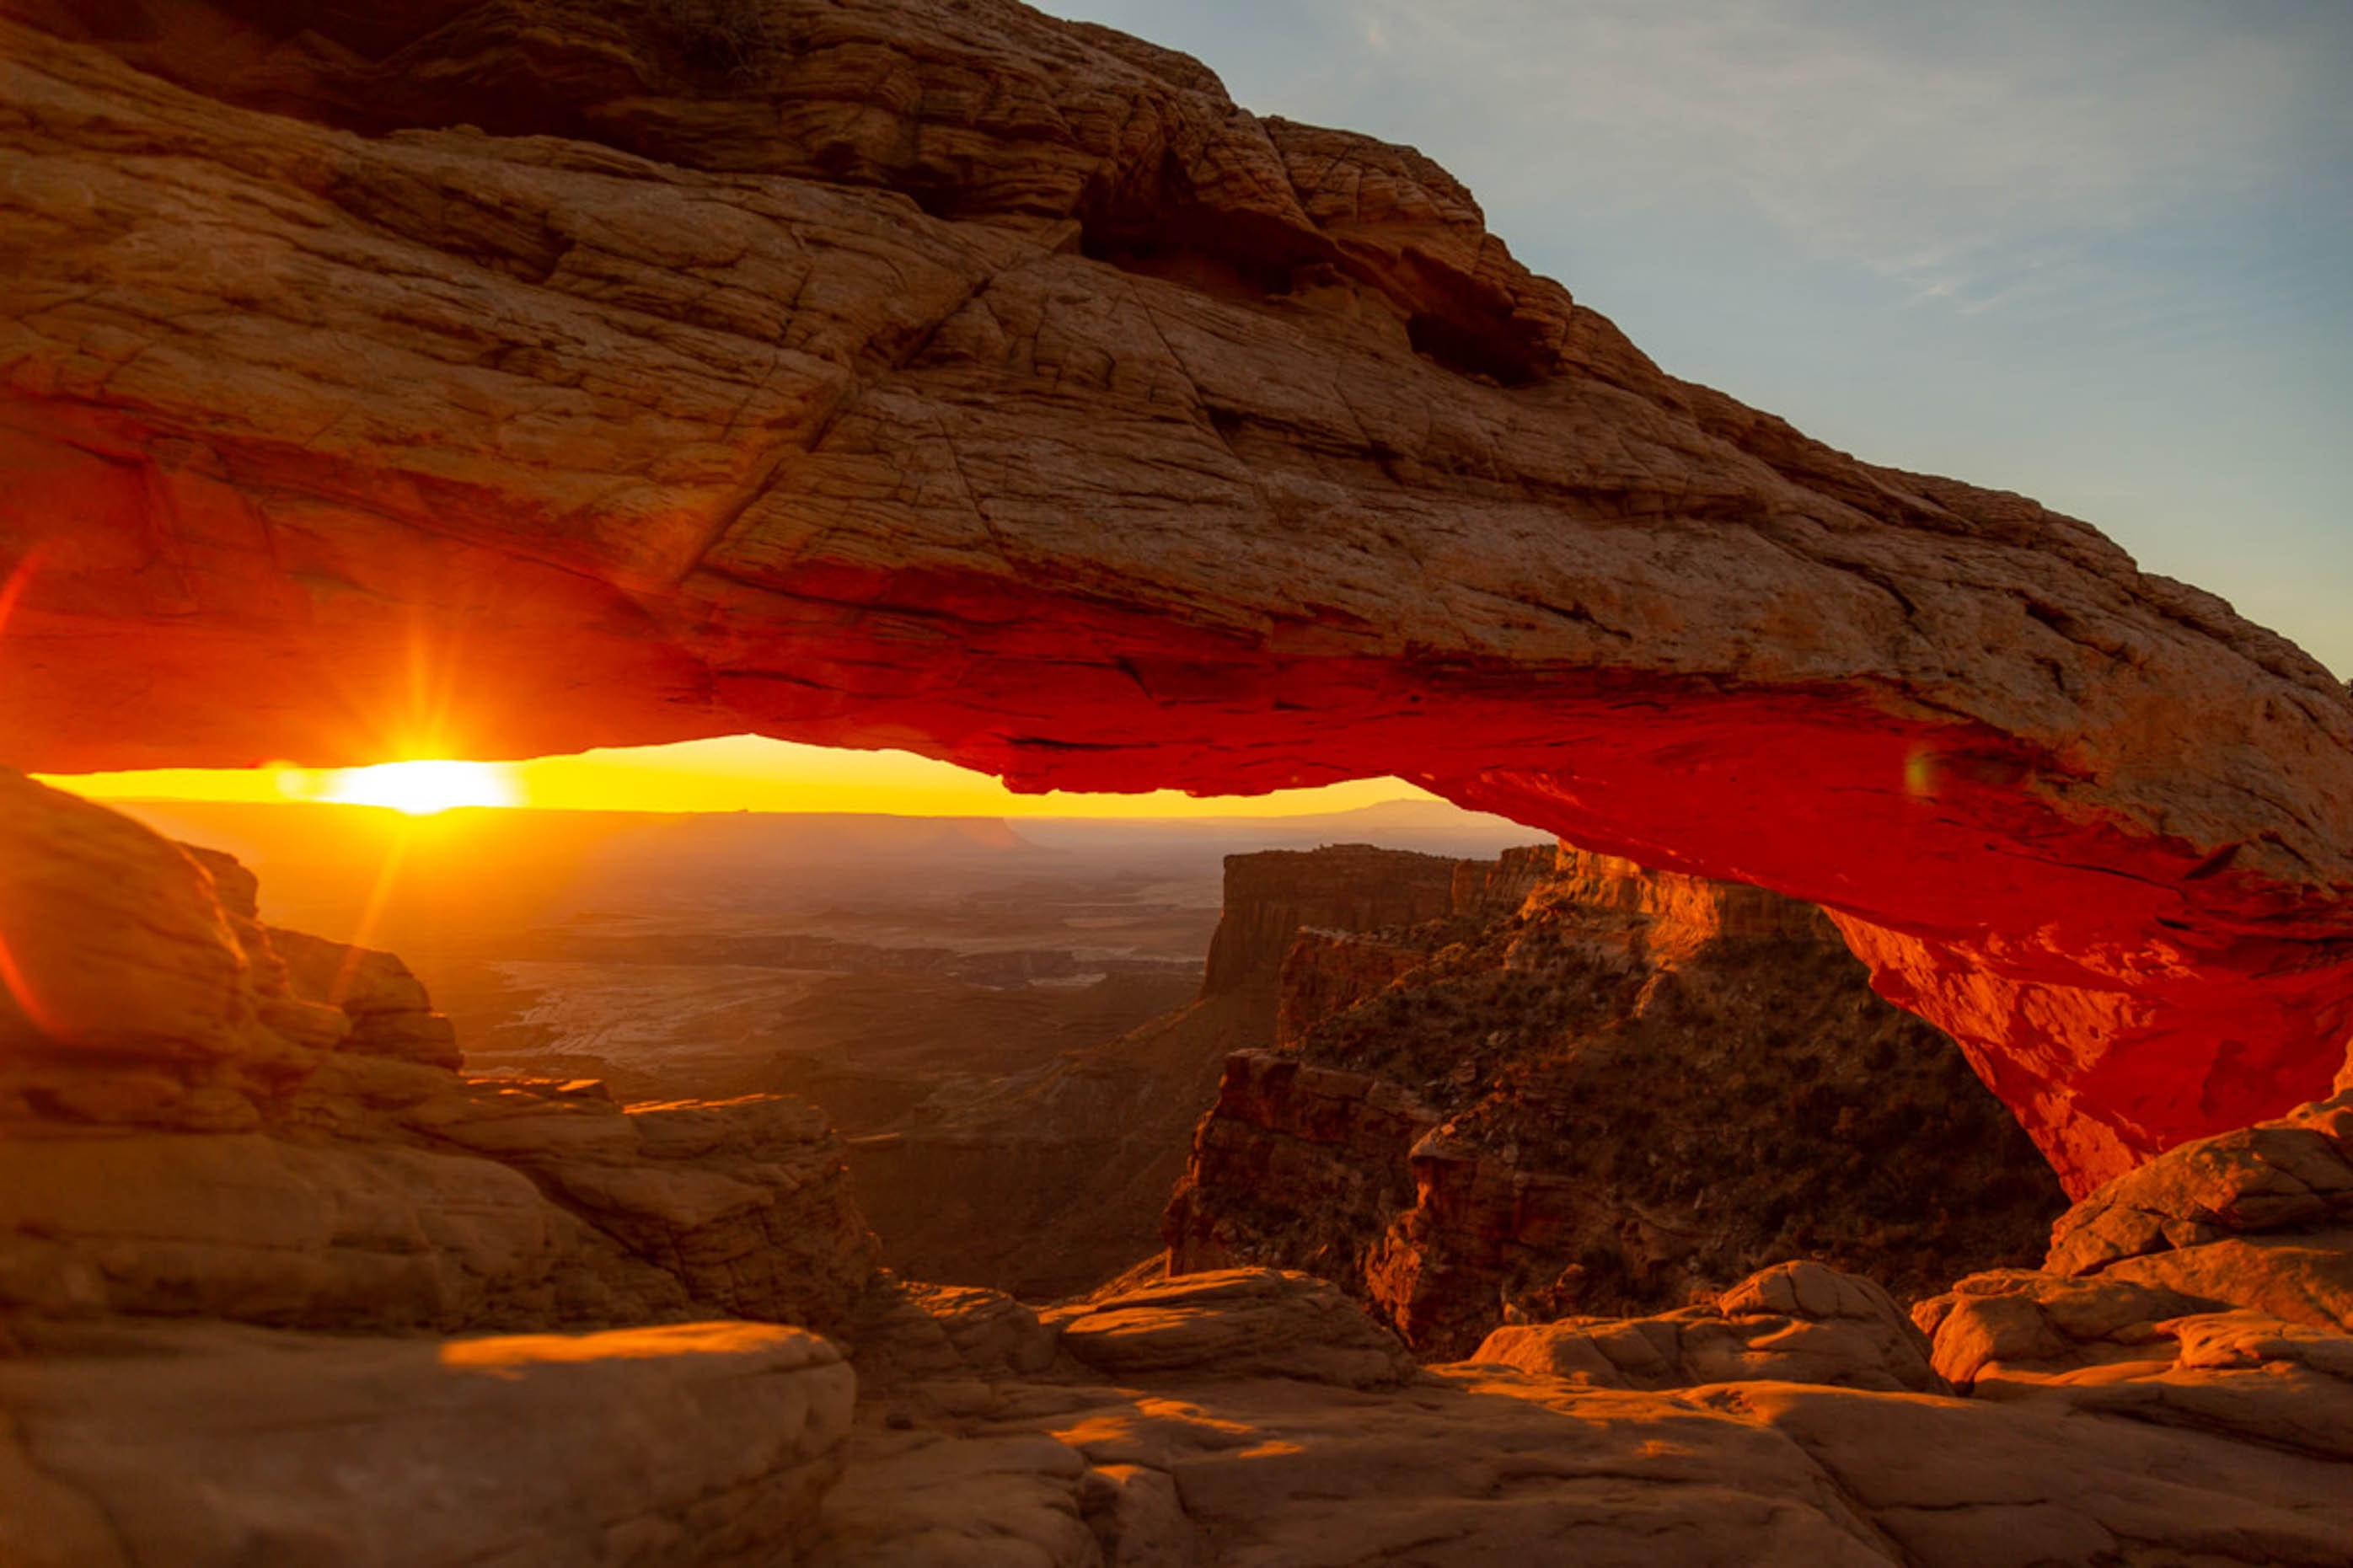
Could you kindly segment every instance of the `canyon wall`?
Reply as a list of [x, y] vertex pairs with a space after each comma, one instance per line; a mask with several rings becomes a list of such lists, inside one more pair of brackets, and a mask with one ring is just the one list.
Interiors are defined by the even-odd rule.
[[738, 731], [924, 752], [1038, 787], [1248, 791], [1388, 773], [1641, 864], [1762, 885], [1830, 908], [1886, 994], [1951, 1033], [2078, 1193], [2175, 1143], [2274, 1113], [2327, 1087], [2353, 1025], [2353, 697], [2316, 661], [2199, 590], [2145, 572], [2091, 527], [2015, 496], [1862, 462], [1652, 364], [1599, 314], [1514, 262], [1462, 186], [1413, 150], [1243, 111], [1198, 61], [1002, 0], [859, 5], [774, 0], [732, 28], [693, 6], [522, 0], [292, 13], [252, 0], [8, 1], [0, 47], [0, 191], [1, 756], [32, 769], [518, 754]]
[[1424, 1355], [1462, 1357], [1501, 1323], [1678, 1309], [1771, 1263], [1817, 1258], [1912, 1297], [1937, 1291], [1955, 1270], [2031, 1263], [2065, 1200], [2050, 1171], [1949, 1039], [1880, 1000], [1821, 911], [1762, 889], [1710, 883], [1566, 847], [1460, 864], [1456, 912], [1432, 921], [1367, 931], [1302, 931], [1282, 964], [1274, 1046], [1232, 1056], [1163, 1223], [1172, 1272], [1249, 1264], [1309, 1270], [1342, 1283]]
[[1295, 936], [1303, 927], [1354, 931], [1423, 921], [1452, 911], [1458, 862], [1443, 858], [1361, 845], [1343, 845], [1305, 851], [1269, 851], [1227, 858], [1220, 921], [1208, 958], [1204, 995], [1250, 989], [1270, 994]]
[[1308, 852], [1276, 850], [1225, 857], [1223, 905], [1198, 996], [1183, 1007], [1106, 1042], [1067, 1052], [1048, 1067], [966, 1089], [946, 1082], [897, 1130], [854, 1142], [849, 1152], [861, 1205], [891, 1244], [888, 1260], [902, 1272], [955, 1284], [989, 1286], [1036, 1300], [1074, 1294], [1112, 1279], [1157, 1249], [1159, 1216], [1184, 1167], [1195, 1123], [1216, 1099], [1222, 1064], [1233, 1052], [1271, 1044], [1290, 995], [1284, 959], [1304, 926], [1333, 933], [1420, 921], [1451, 910], [1459, 877], [1479, 863], [1362, 845], [1334, 845]]

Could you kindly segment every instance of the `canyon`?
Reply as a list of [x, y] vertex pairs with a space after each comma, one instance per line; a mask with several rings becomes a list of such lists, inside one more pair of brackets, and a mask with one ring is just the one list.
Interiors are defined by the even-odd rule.
[[[1447, 899], [1430, 921], [1301, 931], [1281, 962], [1271, 1037], [1230, 1058], [1162, 1225], [1173, 1273], [1253, 1264], [1303, 1270], [1341, 1282], [1422, 1356], [1462, 1358], [1505, 1322], [1639, 1314], [1712, 1298], [1770, 1262], [1815, 1258], [1913, 1296], [1937, 1291], [1955, 1272], [2038, 1257], [2066, 1200], [2032, 1148], [1950, 1040], [1881, 1000], [1821, 911], [1764, 891], [1656, 872], [1574, 849], [1531, 847], [1493, 862], [1427, 860]], [[1229, 919], [1250, 889], [1229, 867]]]
[[[242, 867], [58, 792], [0, 773], [0, 920], [12, 942], [1, 1032], [0, 1555], [26, 1564], [966, 1563], [1091, 1565], [1539, 1560], [1980, 1563], [2346, 1561], [2342, 1498], [2353, 1464], [2353, 1094], [2168, 1153], [2061, 1215], [2039, 1266], [1982, 1269], [1905, 1310], [1874, 1282], [1812, 1261], [1778, 1262], [1664, 1312], [1504, 1323], [1460, 1359], [1425, 1363], [1336, 1283], [1251, 1265], [1121, 1281], [1043, 1310], [991, 1290], [909, 1282], [880, 1268], [822, 1114], [782, 1098], [619, 1106], [596, 1083], [468, 1073], [430, 1000], [397, 959], [269, 927]], [[1637, 948], [1711, 910], [1743, 942], [1776, 942], [1793, 911], [1702, 889], [1567, 852], [1445, 866], [1447, 891], [1502, 889], [1512, 927], [1577, 922], [1575, 940]], [[1267, 856], [1239, 880], [1279, 894], [1297, 871]], [[1295, 1048], [1351, 1014], [1328, 989]], [[1397, 907], [1421, 913], [1442, 885], [1425, 870]], [[1345, 851], [1335, 881], [1359, 887], [1371, 852]], [[1248, 910], [1234, 929], [1263, 939], [1273, 923]], [[1320, 945], [1313, 928], [1291, 942], [1286, 965]]]
[[[1863, 462], [1652, 363], [1601, 315], [1515, 262], [1460, 183], [1414, 150], [1247, 111], [1190, 58], [1003, 0], [448, 0], [294, 11], [259, 0], [0, 0], [0, 1561], [51, 1565], [1489, 1563], [2314, 1563], [2353, 1562], [2353, 692], [2295, 647], [2029, 499]], [[502, 757], [735, 733], [920, 752], [1028, 788], [1237, 793], [1391, 774], [1563, 842], [1479, 867], [1368, 848], [1243, 858], [1195, 1001], [856, 1144], [792, 1087], [848, 1097], [840, 1075], [661, 1093], [659, 1050], [606, 1078], [476, 1047], [406, 961], [367, 942], [267, 919], [251, 868], [25, 776], [122, 767]], [[973, 1184], [930, 1247], [1085, 1167], [1104, 1190], [1022, 1299], [890, 1269], [855, 1192], [897, 1162]], [[838, 962], [853, 981], [995, 987], [1042, 961], [783, 927], [728, 935], [638, 929], [691, 970]], [[1156, 1264], [1089, 1279], [1160, 1200], [1176, 1179]], [[1057, 1124], [1089, 1131], [1009, 1181], [990, 1141]], [[534, 994], [611, 1010], [575, 970]], [[580, 964], [593, 942], [500, 962]]]
[[1884, 994], [1955, 1037], [2078, 1196], [2169, 1146], [2274, 1114], [2327, 1088], [2353, 1030], [2353, 695], [2312, 659], [2195, 589], [2142, 571], [2089, 526], [2013, 496], [1867, 464], [1653, 365], [1600, 315], [1514, 263], [1460, 184], [1410, 149], [1244, 112], [1197, 61], [1012, 4], [762, 5], [738, 58], [693, 7], [499, 1], [290, 20], [256, 0], [132, 0], [102, 9], [9, 0], [0, 95], [13, 177], [0, 217], [12, 282], [0, 324], [9, 666], [0, 724], [12, 762], [39, 770], [534, 752], [733, 732], [917, 750], [1039, 787], [1241, 791], [1386, 773], [1639, 864], [1759, 885], [1830, 908]]
[[1219, 919], [1209, 942], [1197, 995], [1132, 1029], [984, 1083], [935, 1091], [917, 1111], [852, 1144], [860, 1200], [892, 1240], [892, 1265], [929, 1279], [988, 1286], [1036, 1300], [1074, 1295], [1123, 1273], [1158, 1252], [1159, 1216], [1186, 1165], [1194, 1124], [1211, 1103], [1227, 1057], [1273, 1041], [1283, 959], [1302, 928], [1375, 928], [1414, 921], [1449, 909], [1457, 859], [1358, 844], [1226, 856]]

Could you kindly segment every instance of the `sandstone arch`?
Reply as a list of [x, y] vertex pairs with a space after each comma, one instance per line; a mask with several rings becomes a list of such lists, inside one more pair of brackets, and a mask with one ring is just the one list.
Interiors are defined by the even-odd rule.
[[2325, 1091], [2353, 1029], [2353, 698], [2307, 656], [2029, 500], [1864, 464], [1652, 365], [1604, 320], [1513, 262], [1460, 185], [1410, 150], [1243, 113], [1195, 61], [996, 0], [839, 6], [780, 0], [724, 59], [670, 7], [489, 0], [320, 12], [297, 32], [262, 1], [125, 0], [94, 22], [55, 0], [10, 0], [0, 46], [0, 247], [9, 280], [0, 310], [0, 757], [29, 768], [375, 760], [406, 746], [490, 756], [743, 731], [923, 751], [1043, 786], [1246, 790], [1383, 772], [1648, 864], [1752, 881], [1830, 905], [1888, 994], [1952, 1031], [2079, 1194], [2157, 1152]]

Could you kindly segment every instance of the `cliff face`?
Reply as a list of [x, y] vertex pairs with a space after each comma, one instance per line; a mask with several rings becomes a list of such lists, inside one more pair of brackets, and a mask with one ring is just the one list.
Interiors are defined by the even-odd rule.
[[1386, 773], [1642, 863], [1760, 884], [1831, 907], [1887, 994], [1953, 1033], [2078, 1192], [2175, 1143], [2276, 1112], [2329, 1083], [2353, 1024], [2353, 699], [2309, 658], [2195, 589], [2142, 572], [2092, 528], [2020, 498], [1863, 463], [1651, 364], [1601, 317], [1514, 261], [1460, 184], [1412, 150], [1246, 113], [1197, 61], [999, 0], [738, 5], [490, 0], [294, 11], [252, 0], [11, 1], [0, 51], [0, 752], [38, 769], [531, 753], [734, 731], [921, 750], [1042, 786], [1245, 790]]
[[899, 1130], [856, 1142], [849, 1152], [861, 1202], [892, 1244], [889, 1262], [908, 1275], [1050, 1298], [1086, 1289], [1129, 1268], [1155, 1248], [1159, 1215], [1184, 1166], [1193, 1126], [1216, 1098], [1221, 1066], [1232, 1052], [1268, 1045], [1275, 1037], [1279, 995], [1288, 1002], [1283, 959], [1310, 923], [1333, 941], [1351, 930], [1423, 921], [1450, 909], [1462, 860], [1410, 852], [1346, 845], [1227, 856], [1222, 909], [1199, 995], [1189, 1005], [1104, 1044], [1067, 1053], [1042, 1071], [1014, 1076], [961, 1094], [948, 1084]]
[[1457, 862], [1443, 858], [1352, 844], [1306, 851], [1273, 851], [1227, 857], [1222, 914], [1208, 960], [1204, 994], [1250, 989], [1268, 993], [1296, 934], [1304, 927], [1356, 931], [1420, 922], [1451, 911]]
[[1879, 1000], [1820, 911], [1763, 890], [1646, 871], [1618, 859], [1567, 849], [1516, 853], [1461, 876], [1461, 913], [1373, 933], [1303, 931], [1283, 963], [1277, 1048], [1233, 1057], [1163, 1225], [1174, 1271], [1254, 1263], [1308, 1269], [1343, 1282], [1425, 1354], [1464, 1355], [1499, 1322], [1673, 1309], [1784, 1258], [1818, 1258], [1915, 1295], [1938, 1289], [1956, 1269], [2029, 1261], [2064, 1200], [2050, 1171], [1949, 1040]]

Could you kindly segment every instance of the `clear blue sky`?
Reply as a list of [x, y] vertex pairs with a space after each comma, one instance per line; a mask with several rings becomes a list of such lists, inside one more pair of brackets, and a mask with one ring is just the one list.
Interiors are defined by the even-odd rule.
[[1201, 57], [1245, 107], [1414, 143], [1467, 181], [1515, 254], [1612, 318], [1670, 371], [1714, 384], [1864, 458], [2025, 492], [2100, 526], [2152, 570], [2198, 582], [2353, 677], [2353, 0], [1981, 0], [1964, 5], [1794, 0], [1048, 0], [1049, 11], [1106, 23]]

